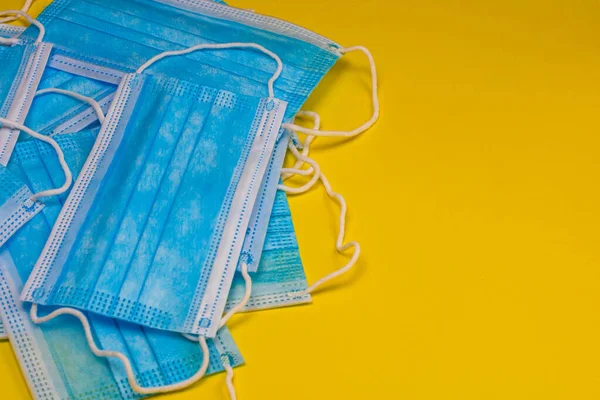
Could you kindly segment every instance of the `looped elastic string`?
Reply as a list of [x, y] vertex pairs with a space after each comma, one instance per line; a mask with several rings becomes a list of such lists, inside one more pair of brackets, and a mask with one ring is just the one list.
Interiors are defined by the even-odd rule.
[[72, 182], [72, 174], [65, 160], [63, 151], [54, 139], [36, 132], [25, 126], [16, 122], [11, 121], [4, 118], [0, 118], [0, 123], [14, 129], [20, 130], [35, 138], [51, 145], [56, 152], [58, 157], [58, 159], [65, 176], [65, 183], [59, 188], [42, 191], [32, 195], [30, 198], [31, 201], [35, 201], [42, 197], [52, 196], [62, 194], [68, 190]]
[[[347, 207], [345, 200], [340, 194], [333, 191], [329, 182], [316, 162], [303, 154], [300, 154], [294, 145], [290, 143], [289, 147], [292, 153], [301, 161], [309, 163], [314, 171], [314, 175], [310, 182], [299, 188], [290, 187], [282, 184], [278, 186], [278, 189], [291, 194], [298, 194], [303, 193], [311, 189], [314, 185], [317, 179], [320, 179], [329, 197], [336, 200], [340, 206], [339, 230], [336, 242], [336, 248], [339, 253], [343, 253], [349, 249], [354, 247], [354, 251], [351, 258], [346, 265], [322, 278], [303, 291], [288, 293], [288, 297], [295, 297], [310, 293], [325, 283], [343, 274], [352, 268], [355, 264], [360, 254], [360, 246], [358, 242], [352, 241], [344, 244], [345, 228], [346, 221]], [[294, 168], [286, 169], [282, 172], [303, 175], [311, 169], [303, 170], [295, 167], [302, 167], [296, 163]], [[313, 113], [317, 118], [313, 118], [315, 122], [315, 129], [318, 129], [320, 120], [318, 114]], [[306, 140], [310, 143], [311, 139], [307, 136]], [[305, 141], [304, 150], [308, 147]], [[304, 116], [312, 116], [306, 113]], [[308, 149], [305, 153], [308, 154]]]
[[282, 72], [283, 66], [281, 59], [274, 53], [259, 44], [251, 43], [231, 42], [233, 43], [211, 44], [200, 44], [185, 49], [174, 51], [166, 51], [155, 56], [138, 68], [136, 72], [140, 74], [152, 64], [166, 57], [182, 55], [188, 54], [200, 50], [214, 50], [221, 49], [244, 48], [251, 48], [259, 51], [267, 55], [277, 62], [277, 69], [269, 80], [268, 82], [269, 98], [272, 99], [275, 97], [274, 92], [274, 83], [278, 78]]
[[[243, 309], [250, 299], [252, 287], [252, 281], [248, 271], [248, 267], [247, 263], [243, 262], [241, 268], [241, 272], [245, 282], [245, 292], [243, 297], [236, 306], [231, 309], [226, 315], [222, 317], [219, 328], [222, 328], [234, 314], [238, 313], [242, 309]], [[226, 382], [229, 394], [231, 400], [236, 400], [237, 396], [233, 382], [234, 372], [232, 367], [229, 362], [227, 355], [221, 355], [221, 359], [223, 366], [227, 373]], [[201, 336], [197, 336], [185, 333], [182, 335], [190, 341], [198, 341]]]
[[76, 99], [89, 104], [94, 110], [97, 115], [100, 124], [104, 124], [105, 116], [99, 103], [92, 98], [71, 91], [55, 88], [46, 88], [48, 89], [43, 89], [36, 92], [36, 96], [37, 96], [49, 93], [55, 93], [65, 95]]
[[94, 340], [90, 325], [86, 317], [81, 311], [71, 308], [60, 308], [43, 317], [37, 316], [37, 304], [32, 304], [30, 312], [30, 317], [34, 323], [39, 324], [49, 321], [61, 315], [72, 315], [79, 319], [84, 329], [86, 339], [91, 350], [96, 356], [106, 358], [110, 357], [119, 359], [123, 364], [125, 368], [129, 384], [135, 392], [144, 395], [170, 392], [186, 388], [201, 379], [205, 374], [209, 365], [209, 350], [206, 342], [206, 338], [200, 337], [197, 339], [203, 352], [203, 359], [199, 370], [191, 377], [179, 383], [169, 385], [153, 387], [142, 387], [137, 383], [132, 366], [128, 358], [121, 352], [99, 349]]
[[222, 355], [221, 360], [224, 368], [226, 372], [226, 384], [228, 389], [230, 400], [236, 400], [237, 398], [235, 388], [233, 384], [234, 372], [232, 367], [229, 362], [229, 357], [226, 355]]
[[374, 125], [379, 116], [380, 110], [378, 95], [378, 88], [376, 66], [373, 58], [369, 50], [363, 46], [352, 46], [354, 47], [343, 48], [339, 50], [342, 54], [344, 54], [355, 51], [363, 52], [368, 58], [370, 65], [372, 85], [372, 100], [373, 112], [371, 118], [366, 122], [357, 128], [350, 131], [333, 131], [313, 129], [306, 128], [292, 123], [286, 123], [282, 124], [283, 128], [310, 135], [318, 136], [339, 137], [353, 137], [365, 131]]
[[[0, 16], [10, 15], [14, 15], [25, 18], [30, 24], [32, 24], [39, 28], [39, 34], [35, 42], [35, 43], [39, 43], [43, 40], [45, 33], [45, 28], [40, 22], [33, 18], [28, 14], [23, 11], [19, 10], [5, 10], [0, 12]], [[4, 44], [11, 45], [18, 43], [18, 39], [14, 38], [0, 38], [0, 44]], [[14, 17], [15, 20], [19, 17]]]
[[280, 189], [285, 191], [286, 193], [295, 194], [300, 194], [310, 190], [319, 179], [321, 175], [320, 168], [316, 161], [299, 153], [296, 147], [291, 142], [288, 147], [291, 152], [300, 162], [309, 164], [312, 167], [306, 170], [294, 168], [282, 168], [282, 173], [307, 176], [308, 175], [313, 174], [309, 182], [300, 187], [291, 187], [283, 185], [280, 185]]
[[[313, 168], [311, 167], [305, 170], [299, 170], [304, 163], [304, 161], [299, 158], [291, 169], [285, 168], [282, 169], [281, 177], [283, 182], [290, 178], [295, 174], [304, 175], [308, 175], [313, 172]], [[306, 111], [300, 110], [294, 118], [301, 117], [309, 118], [313, 120], [313, 129], [318, 130], [320, 126], [320, 116], [318, 113], [310, 111]], [[306, 139], [302, 145], [302, 156], [307, 157], [310, 149], [310, 145], [315, 138], [315, 136], [311, 135], [307, 135]]]
[[220, 328], [224, 326], [233, 315], [237, 313], [245, 307], [249, 300], [251, 295], [252, 285], [252, 281], [250, 276], [248, 272], [248, 267], [247, 263], [243, 262], [241, 266], [241, 271], [245, 284], [245, 292], [243, 298], [221, 319]]
[[[23, 6], [20, 11], [24, 12], [22, 13], [27, 13], [33, 1], [34, 0], [26, 0]], [[5, 23], [17, 20], [19, 18], [16, 16], [11, 16], [13, 17], [9, 17], [1, 19], [0, 18], [0, 23]]]

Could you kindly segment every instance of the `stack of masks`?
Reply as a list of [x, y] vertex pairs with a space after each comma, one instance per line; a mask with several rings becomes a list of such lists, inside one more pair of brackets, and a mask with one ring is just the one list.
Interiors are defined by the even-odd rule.
[[[234, 313], [310, 302], [311, 290], [351, 268], [360, 252], [357, 242], [343, 243], [346, 203], [335, 193], [313, 159], [308, 158], [309, 144], [315, 136], [354, 136], [369, 128], [377, 120], [376, 75], [372, 58], [365, 48], [343, 48], [323, 37], [287, 22], [206, 0], [54, 0], [35, 21], [22, 10], [4, 11], [2, 23], [22, 16], [33, 24], [25, 30], [8, 25], [0, 25], [0, 236], [0, 335], [8, 336], [35, 399], [132, 398], [186, 388], [208, 374], [226, 370], [231, 397], [235, 396], [231, 382], [232, 368], [245, 362], [224, 324]], [[356, 49], [366, 53], [372, 66], [374, 113], [366, 124], [350, 132], [319, 130], [319, 116], [299, 109], [317, 84], [343, 54]], [[318, 180], [341, 206], [340, 231], [336, 246], [341, 253], [353, 248], [351, 260], [344, 267], [309, 287], [304, 274], [286, 195], [309, 190]], [[311, 178], [301, 187], [287, 187], [280, 182], [296, 174]], [[293, 168], [281, 168], [288, 148], [298, 160]], [[295, 116], [313, 118], [313, 129], [293, 124]], [[295, 132], [308, 135], [302, 144]]]

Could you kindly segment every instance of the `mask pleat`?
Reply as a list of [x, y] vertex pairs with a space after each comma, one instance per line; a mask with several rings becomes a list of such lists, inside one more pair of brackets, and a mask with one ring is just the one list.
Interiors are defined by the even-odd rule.
[[[164, 112], [162, 120], [144, 163], [137, 177], [135, 185], [123, 215], [112, 245], [108, 253], [96, 285], [92, 290], [95, 293], [120, 293], [126, 276], [135, 250], [146, 226], [152, 207], [159, 192], [161, 183], [164, 179], [190, 116], [193, 102], [185, 97], [173, 96]], [[113, 312], [118, 302], [118, 298], [112, 298], [110, 302], [104, 302], [101, 298], [91, 297], [89, 306], [102, 312]], [[142, 277], [146, 271], [138, 271], [142, 273]]]
[[[126, 9], [131, 9], [132, 3], [120, 4], [119, 10], [115, 9], [108, 14], [102, 11], [109, 5], [104, 3], [100, 6], [86, 3], [84, 7], [76, 6], [60, 17], [72, 22], [83, 23], [90, 27], [110, 26], [123, 39], [143, 45], [156, 51], [161, 50], [184, 48], [203, 43], [246, 41], [255, 42], [255, 35], [249, 36], [240, 31], [239, 25], [227, 29], [239, 32], [221, 32], [213, 38], [206, 35], [212, 30], [211, 25], [220, 25], [216, 20], [200, 25], [196, 23], [189, 23], [195, 20], [179, 16], [177, 20], [183, 23], [179, 25], [164, 25], [172, 20], [159, 17], [146, 7], [126, 13]], [[263, 89], [265, 84], [272, 75], [274, 67], [271, 59], [254, 52], [225, 50], [190, 54], [188, 57], [214, 69], [245, 77], [249, 81], [253, 81]], [[277, 85], [280, 90], [289, 91], [294, 90], [295, 82], [307, 79], [307, 75], [315, 73], [295, 68], [289, 63], [289, 67], [278, 80]], [[225, 26], [220, 29], [225, 30]]]
[[[266, 46], [285, 60], [290, 69], [281, 76], [284, 80], [296, 81], [304, 79], [304, 75], [313, 72], [322, 75], [328, 70], [314, 65], [311, 60], [315, 52], [322, 52], [321, 57], [329, 57], [335, 60], [336, 56], [320, 48], [287, 36], [269, 33], [262, 30], [234, 22], [194, 13], [163, 4], [131, 1], [126, 3], [113, 0], [84, 0], [71, 3], [68, 9], [77, 13], [104, 20], [136, 31], [138, 36], [142, 34], [171, 41], [183, 46], [188, 46], [208, 42], [235, 42], [239, 41], [260, 43]], [[272, 67], [263, 63], [250, 52], [218, 52], [221, 59], [252, 67], [256, 71], [272, 74]]]
[[[215, 51], [186, 55], [189, 59], [194, 60], [193, 68], [188, 68], [177, 59], [162, 60], [160, 70], [153, 71], [155, 75], [178, 76], [194, 82], [213, 82], [218, 81], [223, 89], [262, 96], [267, 96], [266, 83], [273, 73], [275, 66], [271, 59], [260, 54], [254, 54], [244, 51], [230, 50], [226, 51]], [[110, 52], [120, 51], [127, 60], [128, 65], [138, 65], [141, 59], [146, 60], [163, 51], [177, 49], [208, 42], [200, 37], [193, 37], [180, 31], [164, 39], [138, 32], [122, 25], [115, 24], [111, 17], [106, 20], [101, 20], [83, 15], [73, 15], [65, 14], [58, 18], [72, 24], [85, 24], [85, 28], [89, 30], [97, 30], [97, 36], [108, 31], [112, 37], [110, 41]], [[278, 91], [278, 96], [282, 98], [295, 97], [296, 82], [279, 78], [275, 86]], [[246, 65], [226, 59], [219, 55], [228, 53], [244, 53], [249, 60]], [[261, 70], [247, 66], [261, 64]], [[297, 80], [304, 82], [307, 78], [303, 76]], [[97, 43], [98, 46], [106, 46], [107, 44]], [[121, 50], [114, 50], [117, 46]], [[178, 41], [168, 40], [170, 38]]]
[[[219, 235], [220, 229], [221, 208], [228, 209], [229, 205], [225, 199], [230, 187], [231, 180], [243, 149], [249, 141], [247, 120], [253, 120], [257, 104], [253, 107], [238, 101], [238, 97], [228, 92], [219, 92], [215, 101], [183, 175], [166, 224], [163, 231], [163, 237], [152, 260], [152, 264], [138, 301], [148, 307], [155, 307], [169, 312], [177, 322], [185, 320], [189, 310], [180, 308], [181, 303], [190, 304], [195, 295], [200, 277], [207, 273], [212, 267], [214, 257], [209, 250], [214, 235]], [[141, 308], [137, 319], [143, 320], [154, 316]], [[179, 293], [178, 298], [170, 296], [175, 290]], [[185, 237], [194, 237], [193, 241], [185, 240]], [[173, 255], [178, 255], [179, 259], [173, 259]]]
[[[49, 67], [45, 69], [42, 78], [38, 87], [38, 90], [43, 90], [41, 89], [60, 87], [58, 86], [64, 85], [76, 77], [73, 74]], [[31, 108], [35, 107], [34, 103]], [[37, 101], [33, 102], [37, 104]]]
[[51, 322], [44, 326], [44, 338], [51, 352], [55, 364], [62, 376], [61, 380], [66, 385], [72, 399], [85, 398], [99, 399], [120, 398], [120, 393], [111, 373], [109, 361], [105, 359], [99, 359], [90, 351], [78, 321], [73, 318], [62, 318]]
[[[89, 106], [76, 99], [66, 96], [51, 94], [46, 94], [35, 99], [26, 120], [26, 125], [45, 134], [51, 133], [51, 128], [59, 125], [72, 117], [88, 108]], [[73, 77], [58, 85], [49, 87], [71, 91], [97, 100], [116, 90], [114, 86], [98, 81], [91, 80], [83, 77], [70, 75]], [[49, 118], [49, 110], [53, 110], [52, 114]]]
[[[87, 305], [92, 289], [101, 275], [104, 262], [127, 206], [130, 196], [133, 191], [145, 159], [148, 155], [154, 137], [167, 111], [171, 96], [159, 97], [154, 96], [142, 106], [132, 118], [132, 125], [136, 126], [136, 134], [127, 136], [122, 143], [114, 157], [114, 168], [109, 168], [104, 184], [99, 190], [98, 195], [111, 199], [110, 203], [102, 202], [94, 205], [82, 227], [81, 234], [78, 238], [79, 244], [75, 247], [77, 251], [67, 260], [64, 271], [71, 271], [65, 275], [61, 285], [52, 292], [56, 302], [71, 301], [76, 306], [82, 307]], [[102, 299], [98, 297], [95, 301], [99, 309], [103, 309], [113, 299]], [[141, 113], [144, 109], [156, 116], [155, 118], [145, 118]], [[120, 175], [112, 179], [108, 178], [115, 170], [120, 165]], [[77, 268], [84, 264], [87, 268]], [[110, 204], [106, 208], [101, 205]], [[116, 190], [117, 185], [121, 190]], [[118, 192], [118, 196], [112, 193]]]
[[[275, 86], [277, 97], [289, 102], [286, 116], [291, 117], [296, 113], [319, 81], [338, 59], [340, 55], [297, 39], [224, 19], [210, 17], [159, 3], [107, 1], [81, 1], [77, 0], [51, 5], [46, 17], [42, 16], [48, 27], [47, 38], [65, 48], [83, 54], [88, 54], [90, 49], [94, 49], [94, 56], [113, 64], [119, 64], [126, 70], [134, 69], [160, 51], [207, 42], [226, 42], [239, 41], [260, 43], [279, 55], [284, 62], [283, 71]], [[154, 73], [185, 79], [198, 84], [209, 84], [217, 79], [221, 88], [235, 92], [263, 96], [265, 82], [273, 68], [271, 61], [251, 51], [216, 51], [189, 55], [189, 59], [197, 61], [192, 69], [183, 67], [181, 63], [167, 61], [161, 66], [155, 67]], [[66, 30], [80, 33], [72, 36], [60, 34]]]

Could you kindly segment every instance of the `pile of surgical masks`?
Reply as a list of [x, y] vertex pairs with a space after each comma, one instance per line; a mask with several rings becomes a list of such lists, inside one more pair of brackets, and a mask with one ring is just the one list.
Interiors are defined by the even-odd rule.
[[[9, 339], [34, 399], [130, 399], [187, 388], [207, 375], [225, 371], [230, 397], [235, 398], [232, 369], [245, 362], [225, 324], [236, 313], [309, 303], [313, 290], [351, 269], [360, 255], [360, 244], [344, 239], [347, 207], [308, 152], [316, 137], [349, 137], [361, 134], [375, 123], [379, 114], [375, 65], [370, 52], [362, 46], [345, 48], [313, 32], [282, 20], [206, 0], [55, 0], [34, 20], [27, 12], [32, 1], [28, 0], [21, 10], [0, 11], [0, 336]], [[367, 56], [372, 82], [372, 118], [352, 131], [321, 130], [319, 114], [300, 110], [308, 96], [341, 56], [354, 50]], [[307, 283], [286, 196], [304, 193], [319, 183], [340, 207], [339, 235], [331, 241], [346, 258], [346, 265], [312, 284]], [[28, 29], [7, 24], [18, 19], [28, 20]], [[294, 164], [283, 168], [286, 152]]]

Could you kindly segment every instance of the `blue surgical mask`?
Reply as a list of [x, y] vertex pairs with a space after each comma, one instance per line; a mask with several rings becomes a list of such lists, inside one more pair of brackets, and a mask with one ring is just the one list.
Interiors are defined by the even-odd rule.
[[213, 337], [218, 328], [239, 256], [249, 217], [285, 112], [285, 102], [274, 98], [262, 99], [199, 86], [177, 80], [134, 74], [124, 76], [88, 162], [67, 201], [36, 267], [23, 292], [23, 300], [48, 305], [66, 305], [146, 326]]
[[[115, 77], [123, 75], [118, 71], [75, 60], [68, 60], [53, 54], [39, 84], [39, 89], [43, 89], [55, 87], [85, 94], [95, 99], [102, 105], [102, 109], [106, 113], [116, 87], [113, 83]], [[40, 96], [33, 102], [25, 123], [43, 134], [52, 136], [76, 131], [93, 126], [96, 133], [100, 128], [93, 110], [80, 102], [64, 96]], [[254, 208], [244, 242], [241, 260], [247, 262], [250, 270], [255, 273], [258, 267], [269, 223], [269, 218], [277, 186], [279, 171], [278, 165], [282, 164], [288, 137], [286, 132], [279, 140], [269, 164]], [[300, 289], [306, 285], [297, 279], [304, 276], [300, 259], [290, 265], [269, 262], [269, 266], [262, 273], [255, 276], [257, 286], [253, 291], [249, 302], [251, 309], [266, 309], [310, 300], [309, 295], [296, 299], [286, 298], [282, 294], [286, 286]], [[239, 275], [233, 282], [231, 293], [233, 297], [227, 300], [227, 309], [232, 308], [246, 288], [242, 279]], [[50, 198], [45, 201], [53, 202], [59, 199]], [[294, 284], [290, 286], [290, 279], [294, 279]], [[271, 282], [264, 286], [261, 281]], [[287, 208], [287, 200], [282, 203]], [[273, 232], [271, 237], [279, 233]], [[285, 275], [279, 272], [285, 270]]]
[[[128, 399], [137, 398], [127, 381], [123, 366], [119, 363], [96, 357], [90, 351], [79, 322], [72, 318], [61, 318], [39, 327], [33, 324], [27, 315], [30, 307], [17, 301], [20, 291], [46, 241], [53, 220], [60, 210], [61, 204], [47, 202], [41, 212], [14, 234], [0, 250], [0, 309], [10, 334], [12, 343], [31, 390], [36, 398], [81, 398], [87, 396], [109, 399], [117, 398]], [[183, 381], [195, 373], [201, 365], [202, 354], [198, 345], [177, 334], [148, 329], [98, 316], [90, 316], [91, 327], [102, 348], [124, 352], [134, 363], [135, 379], [145, 386], [158, 386]], [[18, 144], [8, 168], [19, 179], [42, 189], [54, 186], [52, 177], [62, 171], [56, 168], [56, 155], [50, 146], [33, 141]], [[77, 175], [94, 143], [96, 132], [93, 128], [73, 134], [58, 135], [56, 140], [64, 151], [66, 160], [72, 172]], [[209, 341], [210, 363], [208, 373], [216, 372], [223, 369], [220, 359], [220, 354], [227, 354], [236, 366], [243, 361], [227, 330], [222, 329], [214, 341]]]
[[[255, 42], [277, 53], [283, 61], [283, 71], [275, 86], [277, 97], [289, 102], [285, 117], [292, 118], [320, 80], [340, 57], [339, 46], [328, 39], [288, 22], [246, 11], [208, 2], [193, 2], [181, 0], [143, 1], [117, 0], [101, 1], [61, 0], [53, 2], [41, 15], [40, 19], [46, 26], [50, 40], [56, 43], [61, 57], [91, 60], [105, 67], [127, 71], [134, 70], [141, 63], [163, 50], [171, 50], [203, 43], [239, 41]], [[227, 89], [233, 92], [260, 96], [265, 95], [265, 84], [270, 75], [270, 60], [259, 53], [241, 49], [242, 50], [195, 53], [187, 56], [189, 62], [181, 63], [176, 60], [165, 60], [151, 70], [153, 74], [176, 77], [195, 83]], [[250, 271], [256, 271], [277, 186], [277, 179], [266, 178], [253, 211], [253, 218], [244, 245], [244, 254]], [[283, 139], [277, 142], [277, 148], [268, 168], [271, 176], [279, 176], [287, 141]]]

